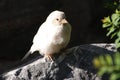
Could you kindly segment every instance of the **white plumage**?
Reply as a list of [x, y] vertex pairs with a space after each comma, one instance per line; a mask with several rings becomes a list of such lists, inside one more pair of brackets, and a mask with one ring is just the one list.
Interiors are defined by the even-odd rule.
[[56, 11], [58, 10], [51, 12], [49, 16], [48, 16], [46, 20], [40, 27], [38, 31], [34, 37], [33, 41], [33, 45], [31, 47], [29, 51], [26, 55], [22, 60], [24, 60], [29, 54], [34, 52], [35, 51], [39, 51], [40, 53], [41, 54], [48, 58], [52, 58], [53, 54], [59, 53], [61, 49], [65, 48], [69, 42], [70, 40], [71, 30], [71, 26], [67, 21], [65, 18], [65, 13], [61, 11]]

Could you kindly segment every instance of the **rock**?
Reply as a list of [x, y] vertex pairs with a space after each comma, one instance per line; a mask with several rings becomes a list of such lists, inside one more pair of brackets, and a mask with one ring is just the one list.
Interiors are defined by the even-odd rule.
[[0, 80], [107, 80], [106, 77], [100, 78], [102, 77], [97, 76], [96, 72], [98, 71], [93, 67], [93, 63], [92, 62], [94, 58], [94, 57], [98, 56], [102, 54], [111, 54], [116, 51], [115, 45], [113, 44], [88, 44], [86, 45], [82, 45], [75, 47], [69, 49], [63, 52], [62, 53], [58, 58], [56, 58], [54, 62], [48, 61], [45, 62], [43, 57], [38, 57], [34, 59], [32, 59], [27, 62], [20, 65], [14, 69], [4, 73], [1, 75], [0, 76]]

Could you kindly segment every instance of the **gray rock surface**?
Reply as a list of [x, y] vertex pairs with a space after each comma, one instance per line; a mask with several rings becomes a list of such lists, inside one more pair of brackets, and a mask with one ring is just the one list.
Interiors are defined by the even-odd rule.
[[61, 55], [57, 58], [56, 58], [54, 62], [48, 61], [45, 62], [43, 57], [38, 57], [27, 62], [12, 70], [1, 75], [0, 76], [0, 80], [107, 80], [107, 78], [105, 77], [102, 78], [97, 76], [96, 74], [97, 70], [93, 67], [93, 63], [92, 62], [95, 56], [99, 56], [101, 54], [106, 54], [104, 53], [110, 54], [116, 51], [115, 45], [113, 44], [93, 44], [89, 45], [83, 45], [71, 48], [61, 53]]

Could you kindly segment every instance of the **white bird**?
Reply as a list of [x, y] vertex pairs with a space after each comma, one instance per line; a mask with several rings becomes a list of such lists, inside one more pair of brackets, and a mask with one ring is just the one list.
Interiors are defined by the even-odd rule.
[[33, 42], [33, 44], [28, 52], [23, 58], [22, 60], [26, 59], [26, 57], [36, 51], [40, 51], [39, 52], [42, 56], [43, 54], [45, 58], [52, 59], [54, 54], [57, 54], [58, 53], [67, 46], [70, 40], [71, 32], [71, 26], [66, 19], [65, 14], [64, 12], [56, 10], [56, 11], [51, 12], [44, 23], [41, 25], [38, 31], [34, 37]]

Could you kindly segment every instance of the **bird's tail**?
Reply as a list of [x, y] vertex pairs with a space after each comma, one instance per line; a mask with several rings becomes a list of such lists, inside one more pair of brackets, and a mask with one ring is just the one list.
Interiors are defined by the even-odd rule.
[[31, 51], [28, 51], [24, 57], [23, 57], [21, 61], [25, 60], [31, 53]]

